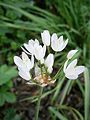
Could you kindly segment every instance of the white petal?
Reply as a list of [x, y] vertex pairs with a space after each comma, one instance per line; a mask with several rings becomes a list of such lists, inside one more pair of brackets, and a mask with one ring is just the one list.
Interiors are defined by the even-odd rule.
[[43, 64], [44, 62], [44, 58], [40, 60], [40, 63]]
[[43, 54], [42, 47], [41, 45], [35, 45], [35, 57], [38, 61], [39, 60], [41, 59]]
[[19, 74], [22, 78], [26, 80], [30, 80], [31, 78], [30, 73], [28, 71], [20, 70], [19, 68]]
[[27, 68], [27, 69], [29, 72], [31, 68], [32, 69], [34, 65], [34, 56], [32, 54], [31, 58], [31, 62], [30, 60], [26, 53], [22, 52], [22, 54], [23, 66]]
[[35, 42], [33, 39], [30, 39], [28, 43], [28, 44], [33, 46]]
[[59, 39], [58, 38], [56, 33], [53, 33], [51, 39], [51, 41], [55, 40]]
[[31, 55], [31, 53], [27, 52], [22, 46], [21, 48], [22, 50], [29, 55]]
[[35, 43], [33, 43], [39, 45], [39, 41], [36, 39], [35, 38]]
[[74, 60], [68, 65], [66, 69], [67, 71], [75, 67], [77, 63], [77, 59]]
[[76, 54], [78, 50], [72, 50], [70, 51], [69, 51], [68, 55], [67, 53], [67, 58], [70, 59]]
[[68, 38], [64, 43], [63, 50], [65, 48], [68, 43]]
[[23, 67], [26, 67], [28, 71], [31, 69], [31, 62], [29, 58], [26, 53], [22, 52], [22, 57], [23, 63]]
[[35, 76], [41, 75], [41, 71], [40, 66], [39, 68], [36, 64], [35, 69]]
[[85, 71], [85, 67], [83, 66], [77, 66], [75, 69], [78, 75]]
[[74, 67], [73, 67], [69, 69], [67, 69], [65, 70], [65, 74], [70, 75], [72, 75], [77, 74]]
[[25, 52], [22, 52], [22, 60], [25, 61], [29, 60], [29, 58]]
[[58, 50], [59, 45], [58, 42], [59, 44], [58, 38], [56, 33], [54, 33], [51, 38], [51, 48], [55, 51], [57, 52]]
[[30, 46], [34, 46], [36, 44], [40, 45], [39, 44], [39, 42], [36, 38], [35, 41], [31, 39], [30, 41], [29, 39], [28, 45]]
[[55, 51], [58, 52], [59, 47], [58, 40], [52, 40], [51, 44], [51, 48]]
[[65, 75], [68, 79], [73, 80], [74, 80], [78, 78], [78, 75], [76, 74], [68, 74], [70, 75], [67, 74]]
[[28, 81], [30, 82], [26, 82], [26, 84], [31, 85], [35, 85], [37, 83], [32, 82]]
[[67, 60], [64, 65], [63, 71], [65, 72], [67, 66], [68, 60]]
[[51, 68], [53, 66], [54, 62], [54, 55], [53, 54], [49, 54], [46, 59], [45, 62], [45, 64], [46, 66]]
[[42, 60], [44, 58], [46, 51], [46, 46], [44, 44], [43, 48], [41, 45], [35, 45], [35, 58], [38, 60]]
[[32, 54], [31, 59], [31, 70], [34, 66], [34, 56]]
[[63, 40], [59, 47], [59, 52], [63, 50], [66, 46], [68, 43], [68, 39], [64, 42]]
[[52, 67], [48, 67], [47, 71], [50, 73], [52, 73], [53, 69]]
[[46, 45], [44, 45], [43, 48], [43, 58], [45, 56], [46, 50]]
[[61, 47], [64, 43], [63, 36], [60, 36], [58, 40], [59, 40], [59, 43]]
[[44, 30], [43, 34], [42, 32], [41, 34], [42, 40], [44, 45], [49, 46], [50, 44], [50, 34], [48, 30]]
[[16, 56], [14, 56], [14, 62], [18, 67], [22, 67], [23, 65], [22, 59], [20, 57]]
[[24, 47], [32, 54], [34, 54], [34, 48], [32, 44], [24, 44]]

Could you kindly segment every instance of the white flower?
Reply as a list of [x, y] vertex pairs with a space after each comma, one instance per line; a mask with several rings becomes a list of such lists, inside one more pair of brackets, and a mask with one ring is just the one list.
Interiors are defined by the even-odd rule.
[[64, 69], [63, 69], [66, 77], [69, 79], [77, 79], [80, 73], [81, 74], [83, 71], [84, 73], [85, 67], [83, 66], [76, 66], [77, 62], [77, 59], [73, 60], [68, 66], [67, 63], [68, 65], [68, 60], [66, 61], [64, 65]]
[[42, 41], [44, 45], [49, 46], [50, 44], [50, 34], [48, 30], [44, 30], [44, 31], [45, 32], [41, 33]]
[[54, 59], [54, 55], [50, 53], [47, 57], [45, 61], [45, 63], [44, 63], [47, 68], [47, 71], [50, 73], [52, 73], [53, 69]]
[[69, 53], [67, 55], [67, 59], [71, 59], [77, 52], [79, 50], [73, 50], [69, 51]]
[[[38, 61], [39, 59], [42, 64], [44, 62], [44, 58], [46, 51], [46, 45], [43, 46], [43, 48], [40, 44], [39, 46], [39, 42], [36, 38], [34, 42], [34, 40], [29, 40], [28, 44], [25, 43], [24, 46], [31, 54], [32, 56], [33, 54]], [[28, 51], [24, 50], [24, 48], [22, 48], [22, 49], [26, 52]]]
[[51, 38], [51, 46], [54, 51], [58, 52], [59, 50], [59, 52], [63, 50], [66, 46], [68, 43], [68, 38], [65, 42], [63, 39], [63, 36], [61, 36], [58, 38], [56, 33], [54, 33]]
[[27, 80], [31, 79], [31, 75], [30, 77], [29, 71], [33, 68], [34, 64], [34, 58], [32, 54], [31, 59], [31, 61], [29, 58], [26, 53], [22, 52], [22, 60], [20, 57], [16, 56], [14, 56], [14, 63], [18, 66], [19, 74], [21, 77]]
[[42, 64], [44, 62], [44, 58], [46, 51], [46, 46], [44, 44], [43, 48], [41, 45], [35, 44], [35, 54], [34, 54], [36, 59], [37, 59], [38, 61], [39, 59]]
[[[31, 39], [31, 41], [30, 39], [27, 45], [25, 42], [24, 46], [27, 50], [28, 51], [32, 54], [34, 55], [35, 51], [35, 46], [36, 44], [39, 45], [39, 42], [36, 38], [35, 41]], [[23, 48], [23, 50], [24, 50], [24, 49]], [[25, 50], [25, 52], [26, 52], [26, 51]]]
[[22, 52], [22, 60], [20, 57], [16, 56], [14, 56], [14, 61], [16, 65], [20, 68], [24, 69], [28, 71], [33, 68], [34, 64], [34, 58], [32, 54], [31, 61], [29, 58], [26, 53]]

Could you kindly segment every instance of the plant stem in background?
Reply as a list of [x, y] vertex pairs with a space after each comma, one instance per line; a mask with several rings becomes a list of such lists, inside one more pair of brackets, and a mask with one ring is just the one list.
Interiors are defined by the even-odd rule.
[[40, 86], [40, 90], [37, 103], [35, 116], [35, 120], [38, 120], [39, 112], [41, 99], [42, 94], [43, 90], [43, 87]]
[[58, 95], [60, 91], [62, 86], [65, 79], [65, 75], [63, 78], [58, 80], [58, 83], [56, 87], [56, 90], [52, 98], [51, 104], [52, 103], [53, 104], [55, 100], [56, 100]]

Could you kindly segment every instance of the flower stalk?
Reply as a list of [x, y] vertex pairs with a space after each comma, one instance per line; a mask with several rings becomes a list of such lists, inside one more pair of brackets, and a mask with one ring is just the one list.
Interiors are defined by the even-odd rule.
[[[73, 80], [77, 79], [82, 72], [84, 72], [85, 68], [84, 66], [77, 66], [77, 59], [75, 59], [72, 61], [73, 56], [77, 53], [78, 50], [77, 49], [69, 51], [69, 52], [67, 55], [67, 59], [65, 60], [64, 67], [62, 66], [58, 66], [59, 70], [58, 71], [53, 78], [53, 74], [54, 64], [54, 59], [57, 55], [57, 53], [58, 53], [65, 49], [68, 43], [68, 39], [64, 40], [63, 36], [59, 36], [59, 38], [56, 33], [53, 33], [51, 36], [50, 33], [48, 30], [44, 30], [41, 34], [42, 42], [42, 44], [39, 43], [39, 40], [35, 39], [35, 40], [30, 39], [27, 44], [25, 42], [22, 48], [24, 52], [22, 52], [22, 57], [14, 56], [14, 61], [18, 68], [18, 72], [19, 76], [20, 76], [25, 80], [28, 85], [35, 84], [40, 86], [40, 90], [37, 103], [36, 111], [35, 116], [35, 120], [38, 120], [39, 115], [40, 105], [43, 89], [43, 87], [48, 86], [46, 85], [54, 84], [57, 78], [58, 80], [58, 82], [56, 87], [55, 88], [55, 93], [52, 99], [52, 103], [55, 101], [58, 96], [64, 82], [65, 78], [65, 77], [71, 80]], [[64, 76], [61, 80], [62, 73], [64, 73]], [[58, 60], [60, 58], [59, 56]], [[63, 98], [62, 101], [64, 98], [63, 96]], [[60, 75], [60, 79], [59, 77]], [[61, 57], [61, 54], [60, 55]], [[70, 61], [72, 62], [69, 62]], [[61, 72], [62, 71], [64, 72]]]
[[43, 87], [40, 86], [40, 90], [37, 103], [35, 116], [35, 120], [38, 120], [39, 113], [40, 107], [41, 98], [43, 91]]

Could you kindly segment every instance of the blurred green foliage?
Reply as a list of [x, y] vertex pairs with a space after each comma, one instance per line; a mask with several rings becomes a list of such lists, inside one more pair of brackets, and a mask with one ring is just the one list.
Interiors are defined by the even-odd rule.
[[[90, 42], [90, 15], [89, 13], [90, 9], [90, 5], [88, 0], [74, 0], [76, 1], [68, 0], [63, 0], [65, 1], [59, 0], [50, 0], [42, 1], [41, 3], [42, 5], [42, 2], [45, 2], [43, 8], [44, 6], [44, 9], [34, 6], [37, 5], [37, 2], [32, 1], [20, 0], [22, 1], [15, 0], [11, 0], [9, 1], [5, 0], [1, 0], [0, 5], [0, 47], [2, 48], [1, 51], [2, 54], [1, 55], [2, 58], [0, 62], [2, 63], [4, 62], [8, 62], [9, 64], [13, 64], [13, 60], [12, 59], [15, 53], [20, 49], [20, 45], [32, 38], [36, 39], [34, 38], [38, 37], [39, 38], [38, 34], [44, 30], [44, 29], [48, 29], [51, 33], [55, 32], [59, 35], [63, 34], [64, 36], [69, 38], [69, 48], [67, 49], [72, 49], [76, 47], [78, 47], [82, 49], [82, 57], [83, 63], [88, 64], [90, 51], [87, 50], [90, 49], [89, 40]], [[7, 54], [8, 52], [8, 56]]]
[[11, 81], [11, 79], [17, 76], [17, 70], [13, 67], [9, 67], [6, 65], [2, 65], [0, 68], [0, 106], [4, 105], [5, 101], [6, 102], [12, 103], [16, 101], [16, 97], [15, 97], [14, 93], [11, 92], [11, 88], [13, 87], [13, 81]]
[[8, 108], [5, 112], [4, 110], [4, 119], [2, 120], [21, 120], [20, 116], [16, 113], [16, 110], [12, 108]]
[[[7, 67], [6, 65], [2, 65], [3, 64], [13, 65], [13, 56], [21, 53], [21, 49], [20, 46], [25, 42], [32, 38], [34, 39], [37, 38], [41, 41], [40, 36], [40, 32], [41, 32], [46, 29], [48, 29], [49, 30], [51, 34], [55, 32], [59, 35], [64, 35], [64, 37], [68, 37], [69, 39], [69, 43], [67, 49], [63, 52], [57, 55], [55, 59], [56, 59], [56, 65], [61, 67], [62, 66], [66, 56], [67, 51], [71, 50], [76, 48], [80, 50], [80, 57], [79, 61], [81, 64], [85, 64], [89, 69], [90, 67], [90, 1], [88, 0], [35, 0], [0, 0], [0, 53], [0, 66], [1, 64], [0, 71], [0, 106], [1, 106], [6, 102], [4, 101], [10, 102], [14, 102], [15, 100], [15, 96], [12, 92], [11, 94], [12, 83], [11, 79], [17, 75], [15, 68], [11, 67]], [[55, 89], [49, 91], [43, 94], [45, 97], [50, 94], [54, 91], [52, 99], [59, 103], [58, 108], [52, 106], [48, 108], [50, 112], [50, 116], [52, 120], [61, 119], [59, 120], [63, 119], [67, 120], [72, 118], [68, 115], [70, 111], [75, 120], [83, 120], [84, 118], [85, 117], [85, 120], [89, 120], [88, 117], [90, 118], [88, 113], [89, 99], [88, 95], [90, 90], [88, 85], [87, 87], [87, 83], [89, 86], [89, 76], [85, 75], [85, 84], [81, 83], [79, 79], [75, 82], [69, 83], [69, 81], [60, 81], [62, 80], [61, 76], [62, 70], [59, 75], [58, 75], [56, 79], [58, 81], [56, 86]], [[80, 88], [78, 89], [81, 94], [81, 96], [85, 97], [85, 101], [82, 106], [85, 106], [85, 109], [84, 109], [79, 112], [78, 107], [77, 110], [72, 107], [69, 107], [63, 103], [66, 96], [69, 94], [73, 86], [75, 86], [76, 85]], [[15, 111], [9, 111], [11, 112], [7, 112], [5, 119], [10, 120], [14, 115], [16, 119], [18, 117], [15, 115]], [[64, 95], [62, 98], [62, 94], [58, 95], [61, 91], [64, 91]], [[81, 111], [85, 112], [85, 116], [83, 115], [82, 115]], [[60, 102], [60, 100], [63, 101], [63, 102]]]

